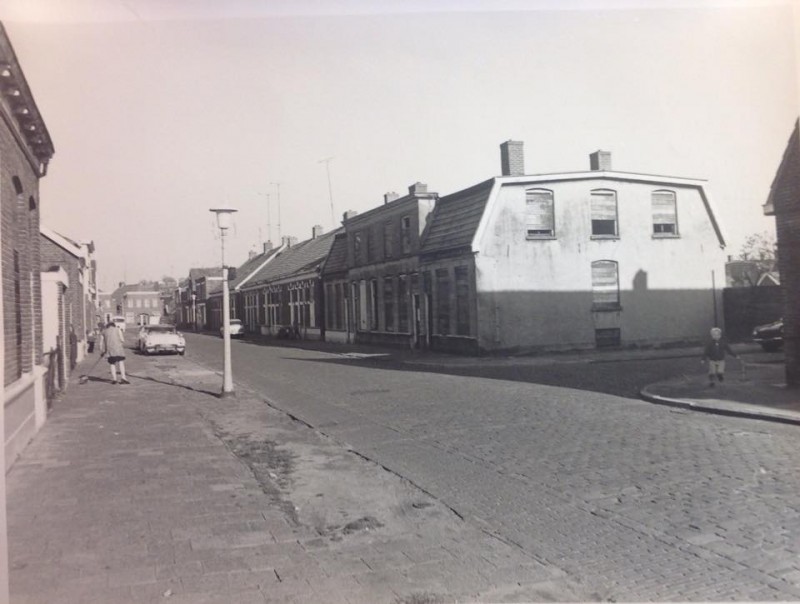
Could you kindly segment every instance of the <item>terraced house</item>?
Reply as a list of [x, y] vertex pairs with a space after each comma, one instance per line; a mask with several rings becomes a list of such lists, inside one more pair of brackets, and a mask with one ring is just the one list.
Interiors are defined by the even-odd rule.
[[430, 331], [422, 318], [427, 311], [419, 267], [419, 253], [425, 232], [439, 194], [427, 191], [427, 185], [417, 182], [409, 187], [407, 195], [401, 197], [395, 193], [386, 193], [383, 204], [362, 214], [346, 213], [343, 221], [344, 233], [336, 238], [330, 257], [323, 270], [326, 295], [326, 340], [384, 344], [414, 347], [425, 346], [429, 340]]
[[245, 322], [255, 319], [262, 335], [273, 337], [297, 337], [312, 339], [322, 339], [324, 335], [323, 309], [324, 305], [321, 270], [338, 230], [324, 234], [321, 226], [314, 226], [310, 239], [298, 243], [294, 238], [284, 240], [285, 247], [268, 263], [253, 274], [240, 290], [245, 302]]
[[438, 200], [420, 250], [419, 266], [426, 302], [422, 307], [433, 348], [458, 351], [524, 351], [542, 349], [568, 349], [628, 345], [657, 345], [701, 339], [721, 314], [713, 280], [724, 280], [724, 237], [718, 225], [705, 180], [612, 171], [610, 152], [591, 153], [588, 171], [525, 175], [522, 142], [509, 141], [501, 145], [502, 174]]
[[4, 405], [3, 422], [5, 465], [9, 466], [46, 418], [43, 381], [45, 372], [42, 356], [42, 316], [40, 236], [40, 210], [39, 181], [46, 175], [48, 164], [54, 152], [52, 141], [4, 27], [0, 25], [0, 151], [2, 158], [0, 165], [0, 210], [2, 221], [0, 252], [2, 259], [2, 296], [4, 339]]

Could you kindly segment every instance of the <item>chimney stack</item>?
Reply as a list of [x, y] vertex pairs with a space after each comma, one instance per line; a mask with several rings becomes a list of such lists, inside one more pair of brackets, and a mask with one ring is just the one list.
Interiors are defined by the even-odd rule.
[[524, 161], [523, 142], [519, 141], [508, 140], [500, 145], [501, 153], [501, 168], [503, 176], [523, 176], [525, 173]]
[[283, 236], [282, 239], [282, 243], [287, 247], [291, 247], [297, 244], [298, 240], [297, 237], [291, 236]]
[[250, 250], [248, 253], [248, 259], [252, 259], [258, 255], [258, 252], [255, 250]]
[[324, 233], [324, 228], [320, 225], [315, 225], [312, 229], [312, 239], [315, 239], [319, 237]]
[[343, 213], [343, 222], [351, 219], [356, 216], [358, 212], [354, 210], [349, 210]]
[[273, 243], [270, 241], [266, 241], [263, 245], [263, 253], [267, 253], [273, 249]]
[[427, 193], [427, 184], [419, 182], [417, 182], [410, 186], [409, 187], [409, 194], [414, 195]]
[[611, 152], [599, 150], [590, 154], [590, 169], [593, 171], [608, 171], [612, 170], [611, 159]]
[[384, 194], [384, 203], [387, 204], [399, 198], [399, 195], [395, 192], [388, 192]]

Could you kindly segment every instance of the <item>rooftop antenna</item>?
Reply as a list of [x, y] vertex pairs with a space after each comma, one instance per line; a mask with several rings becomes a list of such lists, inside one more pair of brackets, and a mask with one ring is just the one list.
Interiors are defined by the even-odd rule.
[[[265, 196], [266, 200], [267, 218], [267, 230], [268, 234], [267, 241], [272, 241], [272, 233], [270, 205], [270, 193], [262, 193], [260, 192], [257, 194]], [[262, 237], [259, 233], [259, 239]]]
[[321, 160], [317, 163], [325, 163], [328, 182], [330, 203], [331, 215], [333, 229], [336, 227], [334, 207], [332, 194], [332, 190], [330, 173], [330, 169], [329, 167], [330, 161], [334, 159], [334, 157], [328, 157]]
[[281, 182], [272, 182], [271, 184], [275, 185], [277, 189], [277, 194], [278, 216], [278, 238], [281, 239], [281, 215], [280, 192], [280, 188]]

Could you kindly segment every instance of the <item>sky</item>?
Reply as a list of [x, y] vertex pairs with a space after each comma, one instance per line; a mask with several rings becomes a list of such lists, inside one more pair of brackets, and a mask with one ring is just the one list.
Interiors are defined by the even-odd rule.
[[774, 230], [774, 220], [761, 211], [799, 110], [797, 13], [785, 2], [636, 2], [488, 0], [337, 1], [177, 0], [5, 0], [0, 14], [57, 150], [39, 189], [43, 224], [71, 238], [96, 242], [99, 286], [110, 291], [118, 282], [186, 276], [190, 268], [220, 264], [220, 242], [210, 207], [236, 207], [235, 229], [226, 240], [226, 262], [237, 266], [266, 240], [288, 235], [307, 240], [315, 223], [332, 230], [345, 210], [365, 211], [382, 203], [385, 192], [405, 193], [418, 180], [443, 196], [500, 174], [499, 143], [511, 139], [524, 141], [527, 174], [588, 170], [591, 151], [610, 150], [615, 170], [706, 179], [732, 256], [737, 255], [748, 234]]

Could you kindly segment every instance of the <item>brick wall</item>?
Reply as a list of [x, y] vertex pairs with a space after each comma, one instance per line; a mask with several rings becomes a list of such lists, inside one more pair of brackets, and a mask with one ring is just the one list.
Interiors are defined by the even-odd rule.
[[[69, 287], [66, 293], [66, 300], [72, 311], [72, 324], [79, 341], [85, 340], [86, 318], [83, 313], [84, 295], [84, 284], [80, 283], [79, 260], [45, 236], [40, 235], [40, 251], [41, 261], [40, 266], [43, 271], [55, 265], [62, 267], [68, 275], [69, 281]], [[66, 328], [69, 334], [69, 323]], [[89, 314], [88, 303], [86, 313]]]
[[796, 124], [772, 190], [770, 199], [773, 203], [777, 229], [778, 257], [778, 265], [784, 298], [784, 330], [787, 383], [793, 386], [800, 386], [800, 138]]
[[[13, 136], [4, 123], [0, 121], [0, 155], [2, 159], [2, 171], [0, 175], [0, 227], [2, 231], [2, 270], [4, 305], [3, 311], [4, 341], [5, 345], [4, 386], [13, 383], [22, 373], [31, 371], [33, 364], [41, 364], [41, 336], [42, 332], [40, 268], [39, 229], [38, 177], [18, 146]], [[15, 254], [19, 265], [15, 268]]]

